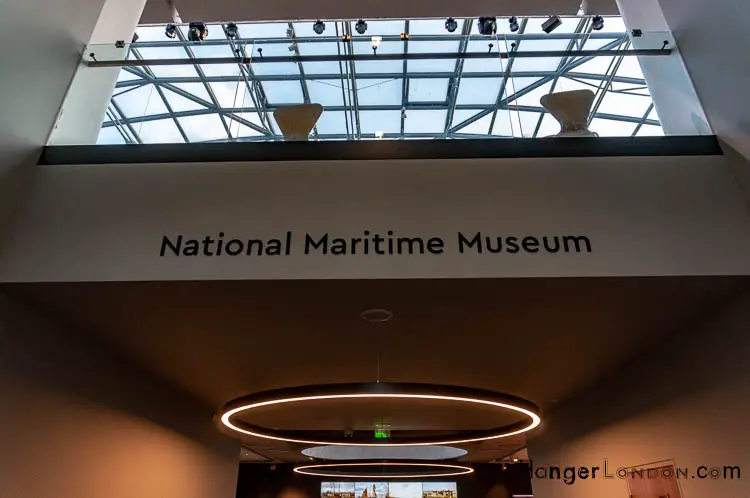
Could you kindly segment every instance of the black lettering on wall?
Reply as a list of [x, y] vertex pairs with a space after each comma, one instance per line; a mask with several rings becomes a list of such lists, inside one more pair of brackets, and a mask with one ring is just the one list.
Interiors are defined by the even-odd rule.
[[306, 234], [305, 238], [304, 253], [309, 255], [312, 250], [322, 252], [323, 254], [327, 254], [328, 248], [328, 233], [326, 233], [317, 241], [309, 235], [311, 234]]
[[424, 254], [424, 241], [420, 238], [417, 237], [411, 238], [402, 237], [397, 239], [397, 250], [398, 254], [403, 254], [405, 245], [409, 254], [415, 254], [415, 246], [417, 246], [417, 252], [420, 254]]
[[181, 235], [177, 236], [177, 241], [173, 243], [167, 235], [163, 236], [160, 254], [161, 258], [165, 256], [167, 249], [171, 250], [175, 256], [180, 256], [180, 249], [182, 244], [183, 236]]
[[565, 252], [571, 252], [570, 248], [571, 244], [575, 246], [575, 252], [581, 253], [581, 243], [585, 243], [586, 252], [591, 253], [592, 249], [591, 244], [588, 238], [584, 236], [563, 236], [563, 244]]
[[458, 246], [459, 252], [463, 254], [466, 248], [472, 249], [476, 245], [476, 251], [481, 254], [482, 253], [481, 234], [480, 232], [477, 232], [471, 240], [467, 239], [462, 232], [458, 232]]

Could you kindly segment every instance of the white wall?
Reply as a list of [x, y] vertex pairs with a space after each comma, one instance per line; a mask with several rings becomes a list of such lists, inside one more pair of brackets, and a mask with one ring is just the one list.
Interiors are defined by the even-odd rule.
[[[614, 474], [617, 467], [627, 467], [673, 459], [676, 468], [685, 467], [738, 465], [745, 474], [750, 471], [750, 432], [747, 421], [750, 416], [750, 400], [747, 395], [750, 378], [750, 337], [747, 332], [750, 321], [750, 293], [690, 327], [677, 331], [660, 344], [645, 352], [562, 406], [544, 419], [544, 429], [530, 441], [529, 453], [535, 465], [584, 466], [601, 466], [604, 459], [608, 459], [609, 473]], [[578, 498], [627, 497], [629, 492], [625, 479], [601, 479], [579, 481], [569, 486], [560, 481], [532, 480], [535, 498]], [[740, 480], [684, 479], [679, 481], [684, 498], [748, 496], [750, 482], [744, 474]]]
[[0, 65], [3, 75], [0, 79], [0, 180], [0, 236], [33, 178], [38, 153], [46, 142], [79, 61], [83, 47], [88, 41], [105, 0], [67, 0], [56, 2], [45, 0], [7, 0], [0, 3]]
[[212, 411], [194, 403], [100, 346], [88, 342], [26, 305], [0, 295], [0, 470], [0, 496], [47, 498], [125, 498], [148, 497], [171, 498], [230, 498], [235, 495], [239, 447], [217, 431], [212, 422]]
[[[49, 139], [49, 145], [88, 145], [95, 144], [120, 72], [120, 68], [90, 68], [81, 64], [73, 78], [57, 121]], [[106, 0], [90, 39], [87, 52], [97, 54], [100, 60], [123, 60], [127, 55], [127, 48], [118, 49], [114, 45], [117, 40], [130, 43], [144, 7], [145, 0]]]
[[[410, 161], [331, 161], [327, 162], [207, 164], [144, 164], [41, 167], [33, 192], [0, 253], [0, 281], [83, 281], [306, 278], [444, 278], [689, 275], [750, 274], [750, 217], [723, 156]], [[385, 235], [391, 229], [397, 237], [443, 238], [446, 247], [442, 254], [348, 255], [304, 253], [304, 235], [350, 238], [362, 237], [364, 230]], [[164, 237], [194, 239], [225, 234], [224, 240], [285, 238], [286, 231], [293, 231], [290, 255], [187, 256], [160, 255]], [[458, 251], [458, 231], [471, 237], [478, 232], [490, 237], [586, 236], [591, 242], [591, 252], [478, 253], [474, 250]]]
[[[745, 95], [750, 83], [750, 66], [745, 62], [747, 48], [750, 43], [750, 33], [747, 28], [750, 18], [750, 10], [744, 2], [737, 0], [717, 0], [709, 2], [702, 0], [659, 0], [659, 4], [679, 46], [683, 58], [714, 131], [724, 140], [747, 157], [750, 157], [750, 102]], [[624, 3], [633, 0], [620, 0]]]

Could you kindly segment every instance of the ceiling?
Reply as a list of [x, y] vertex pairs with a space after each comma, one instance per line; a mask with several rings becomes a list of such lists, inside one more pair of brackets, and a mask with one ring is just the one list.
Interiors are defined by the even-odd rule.
[[[461, 3], [460, 8], [452, 0], [414, 0], [407, 2], [395, 0], [381, 0], [374, 2], [349, 2], [328, 0], [319, 2], [307, 2], [303, 0], [278, 0], [252, 3], [242, 0], [174, 0], [174, 5], [183, 21], [187, 22], [197, 20], [207, 22], [342, 19], [414, 18], [495, 15], [499, 16], [571, 15], [576, 15], [582, 0], [528, 0], [521, 2], [506, 0], [475, 0]], [[159, 24], [172, 22], [172, 8], [167, 0], [148, 0], [141, 19], [142, 24]], [[614, 16], [619, 13], [615, 0], [588, 0], [587, 13]]]
[[[737, 277], [609, 278], [447, 280], [265, 281], [6, 284], [1, 289], [38, 305], [84, 332], [98, 336], [156, 374], [216, 409], [233, 398], [262, 390], [319, 383], [368, 382], [378, 380], [461, 385], [495, 390], [527, 398], [541, 407], [542, 416], [558, 402], [582, 390], [595, 379], [664, 334], [681, 327], [748, 287], [748, 279]], [[301, 461], [300, 446], [248, 439], [243, 460]], [[464, 461], [493, 461], [524, 447], [523, 436], [470, 445]], [[431, 430], [456, 430], [461, 421], [482, 427], [488, 415], [480, 413], [456, 418], [448, 412], [433, 416], [405, 406], [404, 415], [414, 426], [429, 415]], [[370, 307], [392, 310], [394, 318], [386, 324], [366, 323], [359, 314]], [[315, 425], [305, 410], [278, 414], [285, 426]], [[344, 429], [346, 422], [340, 411], [320, 412], [323, 426]], [[352, 412], [362, 418], [361, 407], [352, 406]]]

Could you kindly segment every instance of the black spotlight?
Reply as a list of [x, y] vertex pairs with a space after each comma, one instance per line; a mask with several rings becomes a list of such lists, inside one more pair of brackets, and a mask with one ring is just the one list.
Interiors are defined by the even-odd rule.
[[604, 18], [598, 15], [593, 17], [592, 22], [592, 29], [596, 31], [602, 30], [604, 26]]
[[188, 40], [192, 42], [196, 42], [205, 40], [208, 36], [208, 29], [205, 23], [199, 22], [191, 22], [189, 25], [188, 36]]
[[367, 29], [367, 24], [364, 20], [360, 19], [355, 25], [355, 29], [360, 35], [364, 35], [366, 33]]
[[225, 32], [227, 37], [231, 39], [237, 38], [238, 34], [238, 26], [234, 23], [230, 23], [225, 26]]
[[545, 33], [549, 34], [562, 24], [562, 21], [559, 16], [552, 16], [545, 21], [542, 25], [542, 29]]
[[510, 32], [514, 33], [518, 31], [519, 29], [519, 24], [517, 19], [518, 18], [514, 16], [509, 19], [509, 28]]
[[457, 21], [453, 18], [448, 18], [445, 23], [445, 29], [450, 33], [452, 33], [456, 31], [458, 27], [458, 25]]
[[175, 38], [176, 36], [177, 29], [175, 25], [173, 24], [167, 24], [165, 27], [165, 36], [169, 38]]
[[480, 34], [485, 35], [494, 35], [497, 30], [497, 26], [496, 17], [478, 17], [478, 27]]
[[321, 35], [324, 33], [325, 29], [325, 23], [320, 20], [318, 20], [314, 23], [313, 28], [313, 30], [316, 34]]

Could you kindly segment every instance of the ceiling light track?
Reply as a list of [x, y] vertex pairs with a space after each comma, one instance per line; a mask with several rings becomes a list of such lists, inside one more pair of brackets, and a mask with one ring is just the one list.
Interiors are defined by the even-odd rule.
[[397, 60], [451, 60], [539, 58], [563, 57], [609, 57], [632, 56], [665, 56], [673, 53], [668, 44], [656, 49], [577, 50], [535, 51], [523, 52], [519, 51], [486, 53], [482, 52], [456, 53], [404, 53], [371, 55], [365, 54], [352, 54], [332, 55], [248, 57], [226, 58], [158, 59], [120, 60], [95, 60], [91, 58], [84, 63], [89, 67], [126, 67], [194, 65], [239, 64], [327, 62], [353, 62]]

